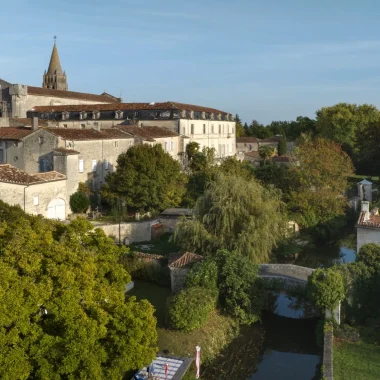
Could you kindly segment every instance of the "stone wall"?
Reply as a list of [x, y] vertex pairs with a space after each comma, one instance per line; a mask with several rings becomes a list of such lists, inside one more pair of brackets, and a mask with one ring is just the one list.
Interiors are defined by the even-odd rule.
[[260, 275], [265, 275], [269, 274], [270, 275], [274, 274], [275, 275], [292, 277], [296, 279], [307, 281], [308, 276], [311, 275], [314, 270], [315, 269], [295, 265], [291, 264], [261, 264], [259, 267], [259, 271]]
[[177, 224], [180, 220], [180, 217], [159, 217], [159, 221], [163, 226], [164, 233], [174, 233], [175, 228]]
[[[125, 239], [128, 239], [129, 243], [145, 241], [151, 241], [151, 226], [157, 222], [157, 220], [150, 220], [148, 221], [125, 223], [120, 223], [120, 232], [121, 242], [124, 243]], [[94, 228], [100, 228], [109, 236], [114, 238], [115, 242], [119, 242], [119, 224], [99, 224], [99, 222], [94, 222]]]
[[327, 331], [324, 331], [324, 342], [322, 362], [323, 374], [323, 379], [328, 380], [333, 380], [333, 328], [331, 324], [329, 324], [329, 327]]
[[183, 288], [186, 276], [189, 271], [189, 268], [170, 268], [171, 286], [172, 293], [177, 293]]
[[375, 243], [380, 244], [380, 228], [376, 228], [362, 227], [358, 226], [357, 229], [357, 251], [358, 253], [363, 244], [371, 243]]

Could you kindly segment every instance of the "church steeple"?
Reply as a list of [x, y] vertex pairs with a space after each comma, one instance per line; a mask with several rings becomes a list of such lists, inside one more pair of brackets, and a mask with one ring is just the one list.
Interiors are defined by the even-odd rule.
[[[52, 52], [49, 66], [48, 70], [44, 72], [43, 79], [43, 83], [42, 87], [47, 88], [61, 90], [68, 90], [67, 80], [65, 72], [63, 72], [60, 62], [58, 51], [56, 44], [55, 40]], [[53, 38], [56, 40], [56, 37]]]

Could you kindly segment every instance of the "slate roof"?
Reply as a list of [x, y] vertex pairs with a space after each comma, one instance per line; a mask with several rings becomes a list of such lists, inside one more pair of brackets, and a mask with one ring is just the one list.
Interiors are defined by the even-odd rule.
[[146, 126], [140, 127], [136, 125], [121, 125], [114, 127], [121, 131], [129, 134], [133, 136], [141, 137], [148, 141], [155, 141], [154, 139], [158, 138], [173, 137], [179, 137], [178, 133], [175, 132], [163, 127], [153, 126]]
[[[106, 95], [100, 95], [84, 93], [71, 91], [58, 90], [54, 89], [43, 88], [31, 86], [27, 86], [27, 91], [29, 95], [44, 96], [75, 99], [81, 100], [99, 102], [110, 103], [110, 97]], [[61, 107], [63, 106], [45, 106], [51, 108]]]
[[0, 182], [4, 182], [25, 185], [29, 185], [47, 182], [58, 180], [63, 180], [67, 178], [64, 175], [55, 171], [34, 174], [30, 174], [20, 169], [15, 167], [8, 164], [0, 164]]
[[86, 129], [52, 128], [46, 128], [47, 131], [66, 140], [78, 141], [93, 140], [116, 139], [131, 139], [131, 137], [125, 133], [121, 131], [112, 129], [104, 129], [100, 131], [93, 129]]
[[0, 129], [0, 140], [20, 140], [34, 132], [31, 128], [21, 127], [3, 127], [1, 128]]
[[272, 161], [275, 162], [291, 162], [292, 160], [293, 159], [289, 156], [276, 156], [272, 158]]
[[261, 158], [258, 151], [252, 151], [250, 152], [244, 152], [245, 156], [247, 156], [253, 158]]
[[192, 263], [203, 260], [203, 256], [189, 252], [179, 255], [172, 255], [169, 259], [169, 268], [184, 268], [188, 266]]
[[[165, 102], [151, 103], [110, 103], [110, 96], [104, 95], [104, 97], [109, 104], [94, 104], [72, 105], [37, 106], [28, 111], [41, 112], [69, 112], [92, 111], [115, 111], [122, 110], [120, 111], [137, 110], [187, 110], [189, 111], [227, 114], [229, 113], [212, 108], [200, 106], [169, 101]], [[69, 91], [65, 91], [51, 90], [65, 93], [69, 93]], [[79, 94], [78, 92], [73, 94]]]

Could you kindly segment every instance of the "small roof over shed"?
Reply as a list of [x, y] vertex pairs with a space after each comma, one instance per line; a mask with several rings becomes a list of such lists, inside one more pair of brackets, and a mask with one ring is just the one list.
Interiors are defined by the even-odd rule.
[[185, 268], [189, 266], [190, 264], [203, 260], [203, 256], [189, 252], [187, 252], [183, 254], [171, 254], [169, 257], [169, 268]]
[[367, 185], [372, 185], [373, 183], [365, 179], [359, 182], [358, 183], [358, 184]]

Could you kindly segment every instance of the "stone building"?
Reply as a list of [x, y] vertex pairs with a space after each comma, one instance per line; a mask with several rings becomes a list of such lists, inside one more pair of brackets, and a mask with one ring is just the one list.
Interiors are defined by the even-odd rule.
[[8, 163], [30, 174], [39, 173], [55, 170], [67, 176], [68, 196], [77, 190], [79, 182], [84, 182], [96, 190], [104, 181], [107, 174], [115, 169], [116, 161], [119, 155], [131, 147], [134, 143], [134, 137], [117, 129], [98, 130], [92, 129], [85, 130], [50, 128], [39, 128], [36, 124], [33, 128], [17, 127], [0, 128], [0, 163]]
[[1, 200], [11, 205], [18, 205], [27, 213], [37, 215], [41, 215], [47, 218], [64, 220], [69, 212], [69, 208], [67, 204], [66, 178], [63, 174], [53, 171], [31, 175], [22, 170], [8, 164], [0, 164], [0, 190]]
[[28, 117], [37, 117], [52, 125], [62, 128], [75, 128], [82, 129], [98, 127], [103, 128], [111, 128], [121, 124], [127, 125], [132, 124], [142, 127], [163, 127], [177, 133], [181, 138], [181, 143], [178, 149], [180, 155], [185, 153], [187, 143], [194, 141], [200, 144], [200, 150], [204, 147], [215, 148], [217, 158], [221, 159], [230, 156], [234, 156], [236, 152], [236, 124], [232, 114], [212, 108], [174, 102], [165, 102], [161, 103], [123, 103], [88, 105], [34, 106], [28, 112]]
[[372, 243], [380, 244], [380, 219], [379, 210], [376, 208], [370, 212], [369, 209], [369, 201], [361, 201], [361, 211], [356, 225], [357, 235], [357, 251], [358, 253], [363, 244]]
[[[269, 145], [274, 147], [278, 149], [279, 142], [281, 141], [282, 137], [277, 135], [272, 137], [261, 139], [254, 137], [242, 137], [236, 138], [236, 151], [239, 153], [254, 152], [258, 152], [260, 147]], [[287, 144], [287, 152], [290, 152], [294, 149], [295, 143], [290, 141]]]
[[67, 78], [65, 73], [61, 68], [57, 46], [54, 44], [49, 66], [48, 70], [43, 74], [43, 83], [42, 88], [20, 84], [12, 84], [0, 78], [0, 120], [2, 117], [25, 118], [27, 111], [36, 106], [70, 105], [110, 103], [121, 102], [121, 99], [105, 93], [100, 95], [68, 91]]

